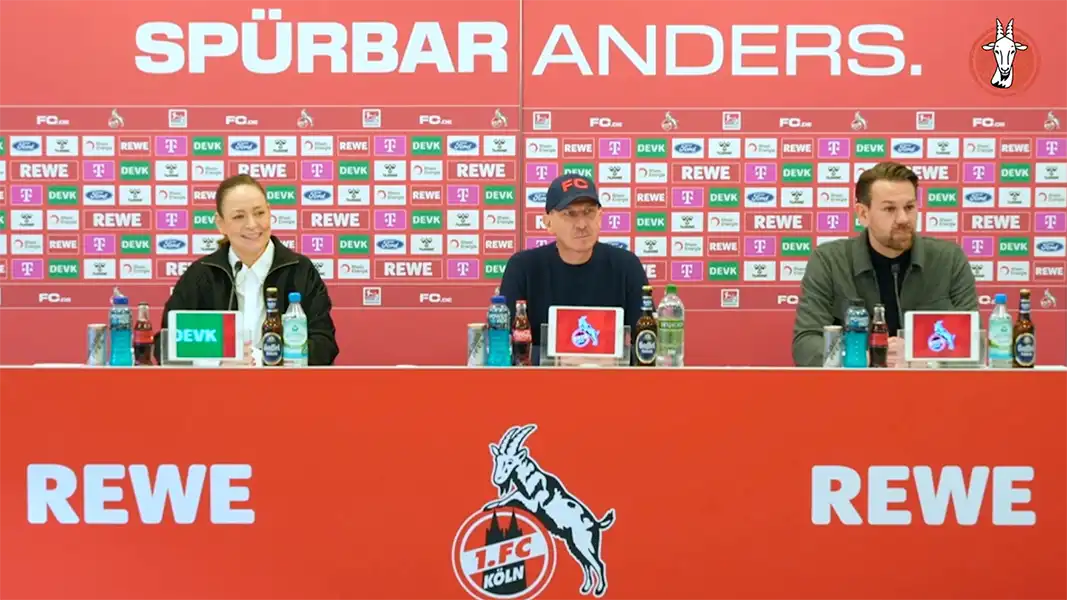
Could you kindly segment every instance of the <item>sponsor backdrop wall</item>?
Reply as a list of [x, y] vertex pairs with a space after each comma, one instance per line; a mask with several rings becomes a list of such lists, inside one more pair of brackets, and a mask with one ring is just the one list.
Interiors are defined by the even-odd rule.
[[[985, 311], [996, 292], [1008, 292], [1014, 309], [1021, 288], [1033, 291], [1040, 363], [1063, 363], [1065, 354], [1067, 183], [1065, 6], [1050, 1], [974, 2], [894, 2], [875, 11], [858, 2], [645, 2], [556, 1], [232, 2], [10, 2], [0, 9], [0, 362], [77, 361], [83, 359], [86, 323], [103, 321], [113, 286], [158, 311], [187, 264], [215, 248], [213, 189], [224, 176], [248, 172], [266, 183], [277, 237], [316, 262], [334, 300], [342, 364], [457, 363], [463, 359], [463, 324], [480, 319], [510, 253], [548, 241], [540, 221], [547, 182], [563, 171], [585, 172], [601, 185], [604, 241], [628, 246], [642, 258], [653, 286], [677, 283], [689, 310], [692, 364], [788, 364], [793, 311], [807, 259], [817, 244], [856, 233], [849, 192], [859, 171], [884, 158], [906, 161], [922, 176], [919, 225], [924, 233], [957, 241], [971, 258]], [[1014, 62], [995, 88], [997, 20], [1012, 23]]]

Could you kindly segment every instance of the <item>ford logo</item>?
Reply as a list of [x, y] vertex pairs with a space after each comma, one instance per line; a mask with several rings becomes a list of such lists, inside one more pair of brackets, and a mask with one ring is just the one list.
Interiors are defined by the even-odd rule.
[[617, 248], [625, 249], [629, 249], [629, 247], [627, 243], [622, 241], [612, 241], [607, 243], [610, 243], [608, 244]]
[[547, 193], [543, 192], [532, 192], [528, 194], [528, 199], [530, 203], [539, 204], [545, 204], [547, 200]]
[[1064, 250], [1065, 246], [1064, 244], [1056, 241], [1049, 240], [1038, 243], [1036, 246], [1037, 249], [1043, 252], [1059, 252]]
[[248, 140], [240, 140], [231, 143], [231, 148], [236, 151], [250, 151], [254, 150], [259, 147], [256, 142]]
[[751, 202], [756, 203], [765, 203], [774, 201], [774, 196], [767, 192], [754, 192], [747, 195], [747, 199]]
[[394, 250], [398, 249], [403, 248], [404, 242], [397, 239], [393, 239], [389, 238], [378, 241], [376, 244], [377, 247], [384, 250]]
[[674, 146], [674, 150], [679, 153], [686, 154], [694, 154], [702, 151], [701, 146], [695, 143], [686, 142], [688, 143], [679, 143]]
[[329, 200], [331, 197], [331, 192], [324, 190], [316, 189], [307, 191], [303, 194], [304, 198], [310, 201], [316, 201]]
[[478, 147], [475, 142], [468, 140], [457, 140], [450, 143], [449, 146], [452, 149], [458, 151], [468, 151], [473, 150]]
[[13, 149], [17, 151], [24, 152], [33, 151], [38, 149], [41, 147], [39, 143], [29, 140], [20, 140], [22, 141], [15, 142], [12, 146]]
[[971, 203], [980, 204], [990, 202], [993, 200], [992, 194], [985, 192], [970, 192], [965, 195], [965, 200]]
[[898, 153], [911, 154], [919, 152], [921, 148], [919, 145], [912, 143], [908, 142], [904, 142], [893, 145], [893, 150]]
[[86, 193], [86, 199], [93, 201], [103, 201], [112, 199], [114, 195], [110, 192], [106, 190], [91, 190]]
[[166, 239], [160, 240], [158, 245], [160, 249], [167, 250], [177, 250], [182, 249], [186, 247], [186, 243], [182, 240], [173, 238], [168, 238]]

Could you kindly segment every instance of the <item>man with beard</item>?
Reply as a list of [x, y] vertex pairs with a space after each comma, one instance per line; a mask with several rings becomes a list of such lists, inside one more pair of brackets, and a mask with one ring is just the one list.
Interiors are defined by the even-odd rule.
[[918, 176], [909, 168], [896, 162], [883, 162], [862, 173], [855, 184], [856, 214], [865, 231], [850, 239], [832, 241], [818, 246], [810, 257], [801, 285], [801, 298], [796, 312], [792, 349], [795, 366], [822, 367], [823, 355], [823, 326], [842, 325], [849, 301], [854, 298], [862, 299], [872, 315], [874, 303], [884, 304], [889, 334], [888, 367], [898, 366], [904, 361], [904, 342], [895, 335], [903, 325], [903, 315], [909, 311], [929, 310], [944, 311], [978, 311], [978, 300], [974, 276], [967, 258], [959, 246], [950, 241], [916, 234]]

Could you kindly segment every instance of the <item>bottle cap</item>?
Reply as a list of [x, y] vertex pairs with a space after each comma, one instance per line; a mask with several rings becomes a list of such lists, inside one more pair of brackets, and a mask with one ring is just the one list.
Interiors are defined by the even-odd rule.
[[673, 284], [668, 284], [666, 287], [666, 293], [669, 294], [673, 294], [677, 292], [677, 287]]
[[864, 306], [864, 300], [859, 298], [854, 298], [850, 300], [850, 305], [853, 306]]
[[506, 297], [501, 295], [496, 295], [491, 298], [491, 302], [494, 304], [505, 304], [506, 302]]
[[997, 293], [994, 299], [995, 303], [1002, 304], [1007, 304], [1007, 295], [1004, 293]]
[[125, 296], [114, 296], [112, 301], [114, 305], [128, 305], [129, 301]]
[[288, 298], [290, 303], [297, 303], [301, 301], [301, 294], [295, 291], [289, 293]]

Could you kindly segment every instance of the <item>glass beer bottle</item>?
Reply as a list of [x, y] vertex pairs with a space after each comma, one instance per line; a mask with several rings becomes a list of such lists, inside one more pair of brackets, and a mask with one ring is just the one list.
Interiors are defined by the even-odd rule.
[[655, 367], [658, 353], [658, 324], [654, 315], [653, 297], [649, 294], [644, 294], [642, 300], [642, 314], [636, 324], [636, 332], [634, 344], [635, 365], [639, 367]]
[[283, 367], [283, 339], [282, 335], [283, 329], [278, 304], [278, 288], [270, 287], [265, 290], [266, 315], [261, 332], [260, 348], [262, 352], [262, 361], [264, 366]]
[[1014, 325], [1012, 339], [1013, 368], [1033, 368], [1036, 361], [1036, 333], [1034, 325], [1031, 319], [1031, 307], [1030, 290], [1024, 288], [1020, 293], [1020, 305], [1018, 315]]

